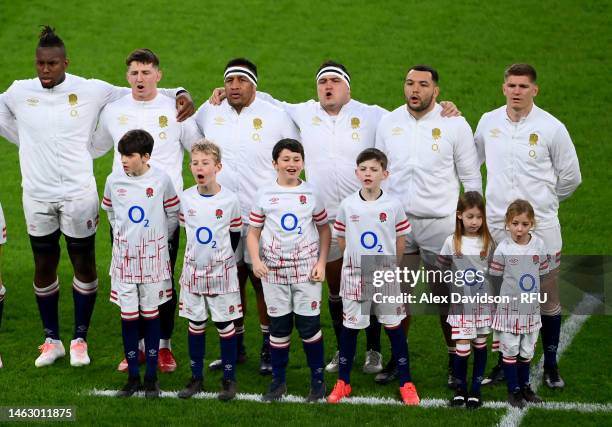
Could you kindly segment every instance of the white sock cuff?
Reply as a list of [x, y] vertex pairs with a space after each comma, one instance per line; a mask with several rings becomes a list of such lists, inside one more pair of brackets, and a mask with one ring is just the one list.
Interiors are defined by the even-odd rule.
[[225, 328], [221, 329], [218, 330], [219, 335], [222, 339], [226, 339], [230, 338], [236, 334], [236, 330], [234, 325], [231, 321]]
[[93, 294], [97, 292], [98, 284], [98, 278], [89, 283], [85, 283], [80, 281], [75, 277], [73, 277], [73, 282], [72, 284], [74, 289], [78, 292], [84, 295], [89, 295]]
[[200, 323], [202, 324], [197, 324], [191, 321], [189, 321], [188, 331], [190, 335], [203, 335], [206, 331], [206, 322]]
[[471, 346], [469, 343], [465, 344], [461, 343], [457, 343], [456, 345], [456, 349], [455, 354], [460, 357], [466, 357], [470, 355], [471, 350]]
[[320, 329], [316, 334], [309, 338], [301, 340], [306, 344], [311, 344], [320, 341], [322, 338], [322, 333]]
[[144, 308], [140, 310], [140, 316], [146, 320], [152, 320], [158, 317], [159, 317], [159, 312], [158, 308], [148, 309], [144, 309]]
[[278, 337], [270, 336], [270, 346], [276, 348], [288, 348], [290, 344], [290, 336], [280, 337]]
[[0, 301], [2, 301], [3, 300], [6, 293], [6, 289], [3, 284], [0, 284]]
[[544, 316], [555, 316], [561, 314], [561, 306], [562, 305], [558, 304], [557, 305], [551, 308], [545, 307], [543, 304], [541, 307], [541, 315]]
[[33, 283], [34, 290], [36, 295], [40, 297], [46, 297], [52, 295], [57, 292], [59, 292], [59, 281], [56, 277], [56, 280], [51, 284], [46, 287], [42, 288], [38, 287], [34, 284]]
[[472, 343], [473, 343], [475, 348], [481, 348], [486, 347], [487, 343], [487, 337], [478, 337], [474, 339], [473, 339]]
[[269, 325], [266, 325], [260, 324], [260, 328], [262, 333], [267, 334], [269, 333]]

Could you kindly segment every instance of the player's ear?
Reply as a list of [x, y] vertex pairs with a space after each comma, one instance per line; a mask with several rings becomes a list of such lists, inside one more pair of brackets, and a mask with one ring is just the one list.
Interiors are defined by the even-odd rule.
[[383, 180], [388, 178], [389, 174], [389, 171], [386, 169], [384, 169], [383, 172]]
[[533, 91], [534, 91], [533, 95], [535, 98], [539, 92], [539, 87], [538, 85], [534, 83], [534, 87]]
[[216, 163], [217, 173], [221, 171], [222, 167], [222, 163], [221, 162], [217, 162], [219, 163]]
[[156, 82], [159, 82], [161, 80], [162, 76], [162, 70], [158, 69], [157, 70], [157, 75]]
[[456, 213], [457, 219], [462, 220], [462, 215], [461, 211], [456, 211]]

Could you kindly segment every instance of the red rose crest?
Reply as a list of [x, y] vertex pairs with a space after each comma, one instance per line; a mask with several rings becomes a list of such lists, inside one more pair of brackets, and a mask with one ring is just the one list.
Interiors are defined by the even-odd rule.
[[233, 305], [230, 305], [229, 308], [229, 313], [232, 314], [234, 313], [235, 309]]
[[387, 216], [386, 213], [382, 212], [381, 212], [379, 216], [380, 222], [385, 222], [387, 220]]
[[317, 301], [312, 301], [311, 304], [311, 310], [315, 311], [317, 309], [318, 305]]
[[539, 256], [537, 255], [533, 255], [533, 262], [534, 264], [538, 264], [539, 262]]
[[153, 188], [149, 187], [148, 187], [145, 192], [147, 197], [149, 198], [153, 197], [154, 193], [154, 192]]
[[300, 195], [299, 198], [299, 200], [301, 204], [305, 204], [307, 203], [307, 199], [305, 195]]
[[221, 219], [223, 215], [223, 211], [220, 209], [216, 209], [216, 210], [215, 214], [217, 219]]

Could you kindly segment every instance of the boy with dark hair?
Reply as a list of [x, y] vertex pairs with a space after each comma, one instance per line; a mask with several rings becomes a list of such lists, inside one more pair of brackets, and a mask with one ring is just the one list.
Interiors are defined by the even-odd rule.
[[114, 172], [107, 178], [102, 205], [102, 209], [106, 210], [114, 235], [110, 272], [111, 278], [111, 300], [121, 308], [122, 328], [125, 355], [128, 365], [128, 382], [117, 395], [121, 397], [129, 397], [141, 388], [138, 359], [139, 318], [144, 326], [146, 369], [144, 380], [145, 398], [159, 397], [160, 391], [157, 381], [157, 368], [160, 331], [159, 306], [171, 298], [172, 294], [170, 259], [168, 248], [168, 237], [173, 234], [178, 224], [179, 199], [168, 175], [162, 170], [148, 165], [154, 143], [152, 136], [143, 130], [131, 130], [125, 134], [118, 144], [123, 170]]
[[343, 305], [343, 326], [340, 339], [339, 378], [327, 399], [328, 403], [336, 403], [351, 394], [350, 374], [355, 354], [359, 330], [368, 328], [370, 321], [370, 314], [376, 314], [378, 322], [383, 325], [391, 343], [392, 354], [397, 367], [402, 400], [407, 405], [419, 405], [419, 399], [414, 385], [411, 381], [407, 341], [401, 322], [406, 317], [404, 304], [398, 303], [375, 304], [375, 295], [369, 296], [362, 278], [362, 264], [364, 256], [386, 255], [399, 265], [403, 253], [405, 238], [411, 227], [400, 203], [383, 192], [380, 185], [388, 176], [386, 155], [378, 149], [368, 148], [360, 153], [357, 158], [356, 175], [363, 187], [357, 192], [343, 200], [339, 208], [334, 225], [334, 232], [337, 237], [340, 250], [344, 251], [340, 293]]
[[254, 199], [254, 205], [249, 216], [249, 229], [247, 237], [247, 247], [252, 261], [253, 273], [262, 280], [264, 295], [270, 320], [270, 342], [273, 379], [268, 392], [262, 397], [264, 401], [280, 400], [287, 391], [285, 373], [288, 362], [291, 334], [294, 323], [302, 339], [308, 365], [311, 370], [311, 387], [307, 401], [312, 402], [325, 398], [323, 338], [320, 327], [321, 284], [325, 276], [325, 265], [331, 237], [327, 221], [327, 212], [313, 193], [311, 186], [299, 178], [304, 166], [303, 147], [296, 139], [282, 139], [273, 148], [273, 165], [277, 172], [277, 181], [262, 188]]

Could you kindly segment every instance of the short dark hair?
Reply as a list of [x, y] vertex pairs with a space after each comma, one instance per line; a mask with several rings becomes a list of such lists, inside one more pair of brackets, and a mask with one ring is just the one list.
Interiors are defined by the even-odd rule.
[[327, 67], [335, 67], [339, 68], [349, 76], [350, 79], [350, 74], [347, 69], [342, 63], [336, 62], [332, 60], [326, 60], [326, 61], [322, 63], [317, 71], [317, 75], [323, 69]]
[[529, 64], [523, 63], [517, 63], [511, 65], [505, 70], [504, 75], [505, 80], [510, 76], [528, 76], [531, 82], [535, 83], [537, 79], [537, 74], [535, 68]]
[[64, 56], [66, 55], [66, 51], [64, 43], [62, 39], [55, 33], [55, 29], [47, 25], [43, 25], [39, 37], [39, 41], [36, 48], [43, 48], [56, 47], [62, 49]]
[[410, 67], [408, 72], [409, 72], [413, 70], [416, 71], [421, 71], [428, 72], [431, 74], [433, 82], [438, 85], [439, 79], [439, 75], [436, 69], [428, 65], [420, 64]]
[[142, 49], [137, 49], [130, 53], [126, 59], [126, 65], [129, 67], [132, 62], [136, 62], [144, 64], [151, 64], [156, 67], [159, 67], [159, 60], [155, 53], [149, 49], [145, 48], [140, 48]]
[[374, 148], [368, 148], [359, 153], [356, 160], [356, 165], [358, 166], [362, 163], [369, 160], [374, 160], [380, 163], [383, 170], [387, 170], [388, 159], [384, 152], [378, 149]]
[[274, 161], [277, 161], [279, 157], [282, 150], [286, 149], [292, 152], [301, 154], [303, 161], [305, 157], [303, 145], [298, 141], [294, 139], [289, 138], [285, 138], [278, 141], [273, 148], [272, 155]]
[[118, 152], [123, 155], [130, 155], [136, 153], [140, 154], [142, 156], [153, 153], [154, 139], [147, 131], [140, 129], [129, 130], [125, 135], [123, 135], [118, 144]]
[[238, 66], [242, 66], [247, 68], [256, 76], [254, 77], [258, 77], [257, 72], [257, 68], [255, 64], [249, 60], [245, 58], [234, 58], [228, 62], [225, 68], [225, 70], [226, 70], [231, 67]]

